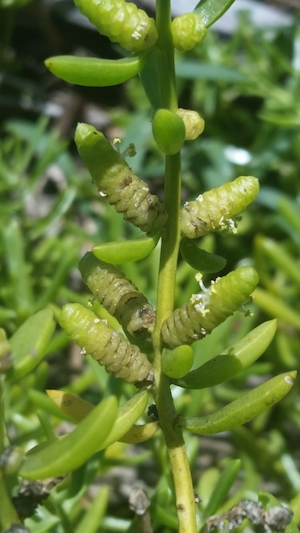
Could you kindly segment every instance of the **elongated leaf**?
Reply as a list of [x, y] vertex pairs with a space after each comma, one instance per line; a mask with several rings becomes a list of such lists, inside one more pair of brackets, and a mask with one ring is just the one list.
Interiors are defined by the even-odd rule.
[[155, 49], [148, 54], [144, 67], [139, 74], [141, 81], [148, 99], [154, 110], [159, 109], [162, 105], [160, 90], [159, 81], [158, 64], [157, 55], [158, 53], [156, 49]]
[[221, 474], [216, 485], [204, 510], [202, 517], [204, 520], [217, 512], [219, 508], [227, 497], [230, 489], [236, 478], [241, 466], [241, 459], [232, 460], [225, 468]]
[[7, 375], [7, 379], [15, 380], [20, 378], [32, 371], [45, 356], [47, 348], [55, 329], [55, 323], [53, 311], [50, 309], [43, 309], [24, 322], [16, 332], [9, 340], [10, 345], [13, 358], [13, 366]]
[[195, 7], [194, 11], [200, 15], [206, 27], [210, 26], [224, 14], [229, 8], [233, 4], [234, 0], [203, 0]]
[[[131, 429], [133, 425], [143, 413], [147, 405], [149, 394], [147, 390], [141, 390], [129, 400], [120, 406], [119, 405], [117, 416], [113, 429], [102, 443], [98, 450], [103, 449], [120, 439]], [[48, 395], [56, 406], [60, 408], [63, 412], [75, 420], [80, 421], [84, 419], [95, 409], [94, 405], [86, 401], [75, 395], [56, 390], [47, 391]], [[130, 435], [128, 435], [126, 442], [130, 442]], [[152, 434], [155, 434], [154, 428]]]
[[32, 302], [33, 298], [31, 286], [31, 281], [28, 272], [25, 256], [25, 240], [22, 231], [20, 222], [15, 217], [7, 224], [3, 226], [1, 239], [3, 248], [2, 252], [5, 259], [10, 280], [14, 289], [9, 307], [12, 305], [17, 311], [19, 315], [24, 317], [28, 316], [32, 307]]
[[261, 414], [284, 397], [288, 393], [292, 386], [297, 374], [296, 370], [291, 372], [279, 375], [271, 379], [242, 396], [211, 415], [200, 417], [185, 418], [185, 417], [180, 418], [179, 425], [198, 434], [213, 434], [229, 430], [233, 428], [246, 423]]
[[148, 256], [153, 251], [157, 244], [160, 236], [160, 232], [157, 232], [152, 235], [145, 235], [137, 239], [118, 242], [108, 242], [95, 246], [92, 250], [93, 254], [99, 259], [107, 263], [116, 264], [122, 264], [128, 262], [133, 262], [138, 261]]
[[199, 60], [189, 59], [185, 57], [185, 59], [177, 61], [175, 66], [176, 70], [176, 74], [179, 78], [186, 79], [194, 79], [209, 80], [215, 82], [236, 83], [244, 83], [248, 80], [246, 75], [233, 68], [222, 65], [216, 65], [209, 63], [200, 62]]
[[299, 531], [295, 523], [291, 522], [293, 515], [293, 511], [286, 507], [282, 505], [280, 501], [271, 494], [265, 491], [259, 491], [258, 496], [259, 502], [262, 503], [265, 510], [264, 517], [265, 519], [265, 523], [269, 526], [269, 530], [276, 531], [285, 531], [285, 533], [296, 533]]
[[98, 87], [104, 87], [117, 85], [125, 82], [138, 74], [142, 68], [145, 60], [144, 56], [133, 56], [116, 60], [95, 58], [75, 56], [58, 56], [47, 59], [45, 62], [46, 67], [54, 74], [65, 81], [83, 86]]
[[282, 320], [290, 325], [300, 330], [300, 315], [298, 311], [285, 303], [282, 299], [265, 290], [260, 288], [256, 288], [253, 294], [253, 299], [256, 304], [267, 313], [271, 316]]
[[63, 474], [76, 469], [89, 459], [101, 446], [111, 431], [117, 415], [117, 397], [111, 396], [101, 402], [83, 421], [79, 423], [75, 430], [67, 435], [53, 441], [36, 451], [32, 450], [28, 453], [20, 470], [20, 475], [26, 479], [33, 480], [46, 478]]
[[99, 530], [99, 528], [102, 519], [105, 513], [108, 502], [108, 496], [109, 494], [108, 487], [104, 486], [100, 490], [82, 519], [79, 524], [75, 529], [75, 533], [94, 533]]
[[270, 343], [274, 336], [276, 331], [276, 320], [270, 320], [260, 325], [247, 334], [245, 337], [231, 346], [223, 353], [210, 360], [203, 365], [189, 373], [184, 377], [173, 382], [182, 387], [190, 389], [200, 389], [210, 387], [226, 381], [234, 376], [257, 360], [264, 352]]
[[198, 271], [203, 273], [204, 272], [213, 273], [218, 272], [224, 268], [226, 264], [226, 259], [221, 256], [207, 252], [203, 249], [199, 248], [198, 247], [196, 242], [186, 237], [182, 237], [180, 244], [180, 252], [185, 261], [191, 266]]

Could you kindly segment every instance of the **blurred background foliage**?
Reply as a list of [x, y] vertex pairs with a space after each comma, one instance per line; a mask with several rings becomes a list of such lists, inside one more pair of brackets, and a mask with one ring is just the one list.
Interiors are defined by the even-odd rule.
[[[153, 192], [163, 198], [163, 160], [154, 143], [151, 132], [151, 111], [138, 77], [120, 87], [98, 90], [69, 86], [51, 76], [42, 65], [47, 56], [62, 53], [92, 53], [106, 57], [118, 57], [121, 51], [88, 27], [73, 25], [65, 14], [69, 4], [60, 2], [51, 7], [38, 2], [20, 8], [25, 2], [1, 2], [0, 7], [1, 45], [0, 58], [0, 180], [1, 200], [0, 223], [0, 324], [9, 336], [30, 316], [50, 303], [61, 305], [69, 301], [87, 302], [91, 298], [82, 284], [76, 267], [80, 256], [94, 244], [138, 236], [139, 231], [125, 223], [99, 196], [75, 152], [72, 138], [77, 120], [93, 123], [110, 138], [121, 137], [124, 150], [131, 141], [136, 145], [137, 155], [129, 161], [138, 176], [147, 180]], [[299, 18], [295, 12], [291, 26], [259, 29], [251, 24], [251, 13], [243, 12], [234, 35], [226, 37], [210, 31], [205, 41], [193, 51], [176, 56], [180, 106], [197, 110], [207, 122], [204, 134], [196, 141], [186, 143], [183, 149], [183, 202], [239, 176], [250, 174], [259, 178], [261, 189], [257, 199], [238, 223], [238, 235], [210, 235], [201, 242], [207, 250], [223, 255], [228, 261], [222, 275], [241, 264], [252, 264], [258, 271], [261, 280], [253, 302], [246, 306], [252, 316], [246, 317], [241, 313], [225, 322], [208, 337], [195, 345], [195, 367], [219, 353], [265, 319], [278, 317], [278, 331], [266, 354], [254, 365], [228, 382], [208, 390], [188, 391], [173, 387], [178, 412], [190, 416], [213, 411], [270, 376], [299, 366], [300, 338], [300, 42]], [[195, 483], [203, 502], [199, 504], [199, 525], [210, 514], [223, 511], [244, 498], [256, 499], [259, 490], [268, 491], [293, 510], [295, 524], [300, 524], [300, 405], [299, 386], [297, 382], [292, 392], [274, 408], [246, 426], [215, 437], [186, 436]], [[105, 487], [97, 495], [102, 513], [101, 531], [137, 531], [127, 502], [130, 486], [139, 481], [149, 490], [155, 532], [172, 532], [176, 526], [175, 512], [170, 507], [172, 499], [169, 476], [162, 438], [159, 434], [139, 448], [118, 444], [99, 454], [53, 489], [45, 504], [26, 523], [32, 532], [81, 531], [85, 523], [81, 521], [100, 484], [112, 487], [109, 504]], [[11, 385], [5, 395], [7, 403], [6, 421], [11, 443], [27, 447], [40, 440], [51, 427], [65, 428], [64, 415], [54, 410], [44, 393], [45, 388], [63, 388], [96, 403], [104, 396], [113, 393], [126, 400], [135, 391], [131, 385], [117, 383], [89, 358], [83, 362], [78, 350], [70, 346], [64, 334], [59, 330], [47, 349], [48, 357], [34, 372]], [[123, 265], [123, 269], [154, 304], [159, 253], [157, 248], [145, 261]], [[193, 269], [179, 259], [176, 304], [184, 303], [197, 288]], [[241, 460], [241, 470], [235, 467], [216, 505], [209, 499], [226, 468], [232, 468], [234, 458]]]

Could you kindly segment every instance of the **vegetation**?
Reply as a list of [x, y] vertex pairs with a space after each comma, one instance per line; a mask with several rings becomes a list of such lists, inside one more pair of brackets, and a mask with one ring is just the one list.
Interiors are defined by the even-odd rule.
[[[268, 32], [254, 29], [245, 13], [233, 38], [223, 41], [208, 29], [231, 4], [230, 0], [202, 0], [193, 12], [171, 22], [169, 1], [157, 0], [156, 21], [122, 1], [96, 3], [83, 0], [77, 6], [95, 23], [101, 10], [99, 31], [134, 54], [118, 60], [62, 56], [46, 59], [49, 70], [66, 81], [90, 87], [113, 86], [125, 82], [129, 109], [111, 108], [111, 123], [122, 131], [122, 142], [82, 121], [76, 127], [75, 142], [85, 170], [43, 116], [36, 124], [13, 119], [3, 125], [0, 169], [2, 196], [1, 227], [0, 368], [2, 375], [0, 490], [2, 531], [60, 532], [87, 531], [193, 533], [217, 529], [297, 532], [300, 520], [299, 428], [299, 388], [295, 380], [298, 363], [300, 317], [299, 298], [299, 102], [299, 59], [297, 26]], [[114, 465], [134, 473], [115, 503], [110, 499]], [[53, 196], [42, 186], [46, 171], [54, 163], [60, 174]], [[45, 210], [35, 211], [47, 200]]]

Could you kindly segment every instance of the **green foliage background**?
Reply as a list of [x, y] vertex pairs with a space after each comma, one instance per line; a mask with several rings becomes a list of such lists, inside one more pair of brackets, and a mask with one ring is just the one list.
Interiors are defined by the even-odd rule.
[[[187, 416], [212, 412], [270, 375], [299, 367], [300, 291], [299, 259], [300, 229], [300, 105], [299, 101], [300, 65], [299, 31], [297, 20], [288, 29], [258, 30], [251, 25], [247, 14], [243, 14], [238, 29], [230, 39], [224, 39], [211, 32], [201, 46], [177, 59], [180, 106], [197, 110], [206, 120], [206, 131], [196, 142], [185, 144], [183, 151], [183, 201], [192, 199], [201, 192], [231, 180], [242, 174], [259, 177], [261, 189], [256, 202], [243, 214], [238, 235], [210, 235], [204, 239], [206, 249], [222, 255], [229, 261], [222, 275], [241, 264], [254, 265], [261, 277], [257, 297], [251, 305], [252, 317], [245, 318], [241, 315], [228, 320], [197, 345], [195, 366], [213, 357], [266, 318], [278, 317], [278, 332], [267, 352], [257, 363], [227, 383], [202, 391], [174, 390], [178, 412]], [[131, 227], [99, 198], [86, 171], [81, 168], [68, 143], [53, 132], [49, 122], [42, 116], [37, 123], [11, 120], [2, 125], [0, 173], [0, 186], [3, 203], [0, 215], [1, 277], [0, 300], [0, 323], [9, 335], [28, 317], [49, 303], [61, 305], [69, 301], [86, 302], [90, 297], [80, 283], [76, 266], [83, 251], [92, 244], [138, 236], [139, 231]], [[199, 506], [199, 519], [209, 516], [202, 509], [218, 514], [244, 498], [256, 499], [259, 490], [268, 491], [293, 510], [295, 524], [300, 524], [300, 419], [299, 382], [291, 393], [273, 409], [247, 425], [215, 438], [187, 436], [187, 444], [196, 487], [202, 500]], [[171, 506], [170, 482], [161, 435], [135, 449], [120, 443], [93, 457], [88, 464], [72, 474], [72, 484], [66, 480], [53, 490], [47, 501], [26, 523], [32, 532], [81, 532], [85, 506], [81, 499], [91, 485], [113, 484], [112, 467], [117, 466], [135, 471], [134, 480], [146, 483], [151, 498], [155, 532], [171, 532], [176, 525], [175, 511]], [[91, 358], [74, 366], [67, 338], [60, 330], [46, 350], [49, 356], [33, 373], [12, 385], [7, 394], [6, 422], [12, 443], [26, 447], [33, 439], [40, 441], [62, 422], [63, 415], [54, 409], [44, 393], [44, 389], [62, 387], [95, 403], [112, 393], [123, 399], [130, 398], [134, 389], [132, 385], [115, 383]], [[119, 105], [107, 108], [110, 118], [109, 128], [119, 130], [124, 150], [130, 141], [136, 145], [137, 155], [130, 162], [138, 176], [148, 180], [155, 193], [161, 194], [163, 163], [152, 139], [150, 110], [138, 79], [126, 83], [127, 108]], [[126, 489], [106, 508], [106, 488], [98, 496], [102, 522], [98, 531], [136, 531], [131, 512], [127, 508]], [[137, 263], [124, 265], [124, 271], [153, 302], [155, 298], [158, 254], [157, 249], [150, 257]], [[193, 269], [182, 262], [178, 268], [176, 305], [184, 303], [197, 288]], [[222, 472], [236, 459], [241, 459], [241, 469], [231, 490], [233, 479], [227, 484], [224, 499], [210, 498]], [[40, 182], [49, 167], [55, 164], [63, 176], [62, 186], [54, 195], [41, 191]], [[31, 201], [38, 202], [40, 193], [49, 199], [49, 209], [39, 217], [30, 210]], [[153, 457], [159, 469], [153, 473]]]

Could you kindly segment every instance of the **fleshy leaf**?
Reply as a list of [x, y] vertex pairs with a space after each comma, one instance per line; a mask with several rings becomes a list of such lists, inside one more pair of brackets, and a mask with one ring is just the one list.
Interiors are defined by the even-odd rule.
[[230, 7], [233, 4], [234, 0], [203, 0], [195, 7], [194, 11], [201, 16], [204, 23], [206, 27], [210, 26], [220, 18]]
[[270, 320], [260, 325], [247, 334], [244, 338], [240, 340], [230, 347], [223, 353], [215, 357], [196, 369], [189, 373], [183, 378], [172, 382], [182, 387], [190, 389], [200, 389], [210, 387], [226, 381], [234, 376], [244, 369], [248, 367], [262, 355], [274, 337], [276, 330], [276, 320]]
[[149, 235], [145, 235], [137, 239], [118, 242], [107, 242], [93, 247], [92, 252], [97, 258], [107, 263], [114, 264], [120, 264], [138, 261], [148, 256], [155, 248], [158, 242], [161, 232], [156, 232], [155, 234]]
[[118, 405], [116, 396], [110, 396], [104, 400], [81, 422], [77, 426], [74, 431], [49, 443], [45, 443], [44, 447], [38, 447], [37, 452], [33, 448], [26, 456], [24, 462], [20, 470], [20, 475], [26, 479], [32, 480], [43, 479], [58, 476], [69, 472], [76, 469], [88, 460], [95, 452], [99, 450], [110, 433], [116, 418]]
[[58, 56], [48, 58], [45, 62], [46, 67], [55, 75], [65, 81], [82, 86], [99, 87], [113, 86], [121, 84], [137, 75], [143, 67], [145, 60], [145, 56], [139, 55], [115, 60], [75, 56]]
[[229, 430], [246, 423], [258, 416], [283, 398], [288, 393], [292, 386], [297, 374], [296, 370], [291, 372], [279, 375], [271, 379], [235, 400], [216, 412], [208, 416], [187, 418], [183, 417], [179, 418], [179, 425], [189, 430], [198, 434], [213, 434]]
[[52, 309], [44, 309], [35, 314], [24, 322], [9, 340], [13, 359], [13, 366], [7, 374], [7, 378], [14, 380], [18, 379], [29, 373], [36, 367], [46, 354], [49, 343], [54, 332], [56, 323], [54, 319], [54, 315]]
[[[149, 394], [147, 390], [141, 390], [133, 396], [130, 400], [119, 406], [116, 420], [113, 429], [99, 449], [103, 449], [119, 440], [123, 441], [122, 437], [126, 435], [125, 442], [140, 442], [149, 438], [154, 434], [158, 427], [151, 427], [133, 426], [138, 419], [143, 413], [147, 405]], [[55, 390], [48, 390], [47, 393], [55, 405], [61, 409], [66, 414], [75, 420], [79, 422], [85, 418], [95, 407], [92, 403], [86, 401], [75, 395], [61, 391]]]

